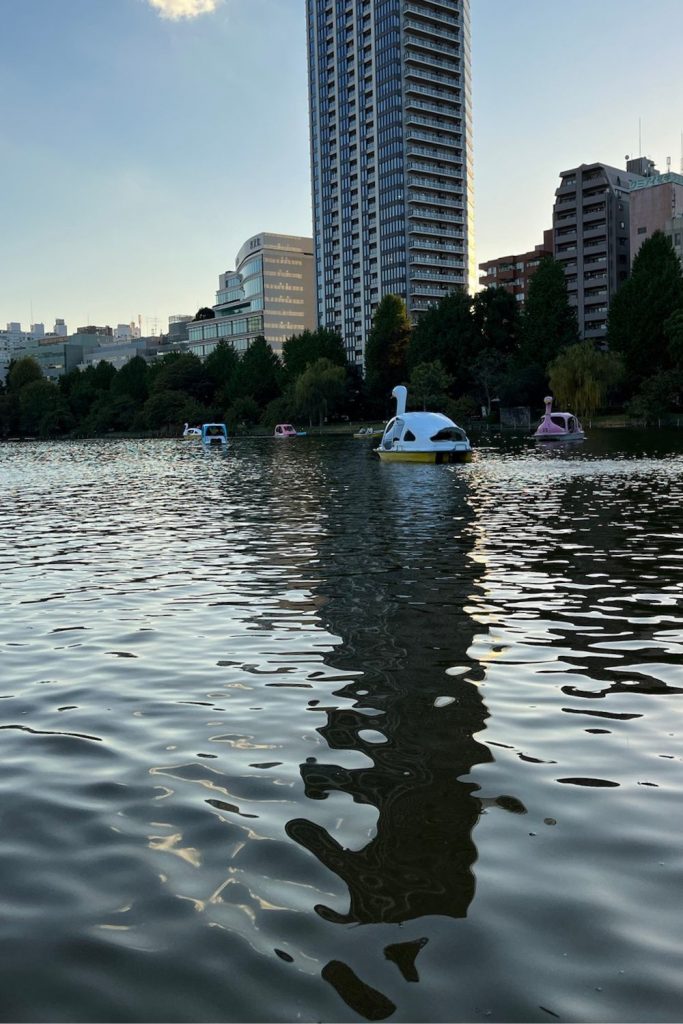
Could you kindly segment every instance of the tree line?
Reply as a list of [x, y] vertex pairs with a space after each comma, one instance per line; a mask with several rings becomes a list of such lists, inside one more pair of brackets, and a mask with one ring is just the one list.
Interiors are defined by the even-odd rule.
[[221, 343], [203, 360], [191, 353], [170, 353], [150, 363], [138, 355], [119, 369], [106, 362], [68, 373], [53, 381], [45, 378], [37, 362], [29, 357], [13, 360], [0, 393], [0, 436], [99, 436], [113, 432], [144, 432], [177, 435], [185, 422], [225, 421], [232, 433], [259, 425], [270, 430], [276, 422], [303, 420], [313, 425], [336, 419], [383, 419], [392, 412], [391, 390], [398, 383], [408, 383], [410, 407], [439, 409], [462, 423], [474, 416], [495, 417], [497, 406], [528, 406], [540, 410], [546, 392], [581, 417], [607, 408], [624, 410], [642, 419], [680, 410], [683, 403], [683, 274], [671, 241], [659, 231], [644, 243], [634, 260], [631, 275], [615, 295], [609, 308], [606, 346], [580, 340], [575, 312], [569, 303], [563, 267], [551, 257], [544, 257], [531, 280], [524, 309], [503, 287], [489, 288], [473, 296], [456, 289], [424, 312], [413, 326], [401, 297], [387, 294], [378, 304], [367, 341], [364, 374], [347, 362], [342, 337], [325, 327], [288, 338], [279, 359], [261, 336], [240, 357], [228, 343]]

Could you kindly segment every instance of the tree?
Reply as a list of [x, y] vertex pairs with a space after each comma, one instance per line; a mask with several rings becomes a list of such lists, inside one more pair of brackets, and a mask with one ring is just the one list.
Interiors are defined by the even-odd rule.
[[381, 299], [374, 313], [372, 326], [367, 339], [365, 350], [365, 381], [369, 395], [376, 400], [387, 399], [393, 388], [407, 378], [407, 353], [411, 327], [404, 301], [398, 295], [388, 294]]
[[550, 361], [564, 348], [579, 341], [576, 313], [569, 303], [565, 274], [561, 264], [552, 257], [548, 256], [542, 258], [536, 271], [530, 281], [521, 324], [521, 356], [526, 364], [539, 366], [545, 369]]
[[18, 392], [25, 386], [29, 384], [43, 379], [43, 373], [37, 361], [31, 357], [24, 357], [10, 363], [7, 375], [7, 388], [9, 393]]
[[197, 413], [200, 408], [197, 402], [179, 390], [161, 390], [155, 389], [150, 395], [144, 406], [144, 416], [149, 429], [180, 433], [184, 422], [197, 422], [198, 418]]
[[140, 405], [144, 404], [149, 394], [149, 385], [148, 381], [149, 375], [147, 362], [140, 356], [136, 356], [121, 367], [112, 382], [111, 388], [112, 392], [118, 395], [124, 395]]
[[183, 353], [172, 358], [168, 356], [164, 357], [163, 364], [154, 377], [151, 392], [175, 391], [183, 392], [199, 401], [205, 401], [211, 389], [201, 359], [192, 353]]
[[277, 357], [263, 336], [259, 336], [252, 342], [247, 350], [241, 357], [233, 377], [230, 389], [233, 401], [240, 397], [252, 397], [262, 409], [281, 392], [281, 383], [282, 367]]
[[311, 364], [297, 379], [294, 389], [294, 401], [297, 408], [302, 414], [308, 416], [311, 423], [316, 416], [321, 427], [326, 418], [340, 402], [345, 392], [346, 384], [346, 375], [343, 367], [334, 364], [328, 359], [322, 358]]
[[499, 357], [512, 355], [517, 349], [519, 344], [520, 321], [519, 304], [515, 296], [501, 286], [494, 286], [481, 290], [474, 298], [472, 304], [472, 318], [479, 352], [495, 352]]
[[227, 411], [225, 417], [231, 432], [236, 432], [237, 427], [241, 425], [248, 427], [253, 425], [258, 422], [260, 414], [260, 410], [259, 406], [253, 398], [248, 396], [237, 398]]
[[410, 377], [408, 393], [411, 404], [415, 403], [426, 410], [428, 406], [439, 411], [444, 407], [448, 393], [453, 383], [453, 379], [445, 370], [440, 360], [436, 360], [432, 362], [419, 364], [413, 369]]
[[20, 428], [22, 433], [44, 437], [54, 436], [70, 430], [74, 421], [67, 404], [56, 384], [44, 378], [24, 384], [19, 393]]
[[411, 370], [421, 363], [440, 361], [446, 372], [453, 377], [456, 391], [460, 394], [467, 390], [471, 383], [469, 368], [477, 348], [476, 332], [472, 312], [472, 299], [464, 291], [457, 289], [445, 296], [421, 315], [412, 333], [407, 358], [408, 366]]
[[238, 365], [239, 358], [233, 347], [226, 340], [221, 340], [215, 348], [209, 353], [204, 362], [204, 373], [213, 386], [214, 401], [224, 404], [221, 400], [226, 394], [229, 389]]
[[618, 355], [597, 350], [591, 341], [587, 340], [565, 348], [551, 363], [548, 369], [550, 389], [560, 404], [574, 411], [580, 416], [591, 416], [603, 405], [607, 391], [621, 380], [623, 373], [623, 365]]
[[296, 378], [305, 370], [307, 366], [321, 358], [325, 358], [335, 364], [344, 367], [348, 365], [343, 340], [339, 333], [328, 328], [320, 327], [316, 331], [305, 330], [299, 335], [295, 335], [286, 340], [283, 345], [282, 358], [285, 371], [290, 379]]
[[643, 243], [634, 260], [630, 277], [615, 294], [610, 304], [607, 336], [610, 349], [623, 355], [628, 383], [632, 391], [636, 391], [644, 380], [661, 370], [669, 369], [672, 365], [672, 354], [665, 326], [673, 315], [683, 309], [683, 274], [671, 241], [659, 230]]
[[195, 321], [200, 321], [207, 320], [215, 318], [215, 312], [212, 308], [208, 307], [200, 307], [195, 316]]

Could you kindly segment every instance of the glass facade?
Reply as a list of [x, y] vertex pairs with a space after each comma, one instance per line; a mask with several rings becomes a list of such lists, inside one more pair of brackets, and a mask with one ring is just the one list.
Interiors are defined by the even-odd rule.
[[313, 202], [318, 322], [342, 333], [350, 360], [362, 363], [366, 338], [377, 302], [388, 292], [402, 296], [413, 316], [456, 287], [473, 287], [477, 278], [473, 251], [469, 0], [307, 0], [307, 32]]
[[226, 341], [241, 352], [258, 336], [264, 336], [278, 356], [286, 339], [316, 326], [313, 278], [313, 240], [303, 237], [263, 233], [249, 239], [241, 248], [236, 259], [236, 269], [220, 275], [214, 308], [215, 319], [194, 322], [188, 326], [189, 349], [202, 357], [206, 355], [221, 341]]

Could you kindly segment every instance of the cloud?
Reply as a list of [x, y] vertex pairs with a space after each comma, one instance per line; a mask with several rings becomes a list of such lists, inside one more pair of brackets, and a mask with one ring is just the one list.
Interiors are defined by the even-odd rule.
[[159, 12], [161, 17], [173, 20], [188, 19], [215, 11], [220, 0], [148, 0], [152, 7]]

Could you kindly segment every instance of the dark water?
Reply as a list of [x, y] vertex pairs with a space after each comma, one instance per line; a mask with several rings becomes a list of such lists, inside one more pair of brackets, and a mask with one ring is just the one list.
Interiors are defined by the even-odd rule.
[[173, 441], [5, 445], [0, 447], [2, 612], [0, 631], [0, 1017], [11, 1021], [679, 1021], [683, 1012], [682, 942], [683, 435], [608, 433], [577, 446], [540, 450], [524, 439], [483, 439], [469, 466], [380, 465], [367, 442], [346, 438], [236, 441], [227, 454]]

